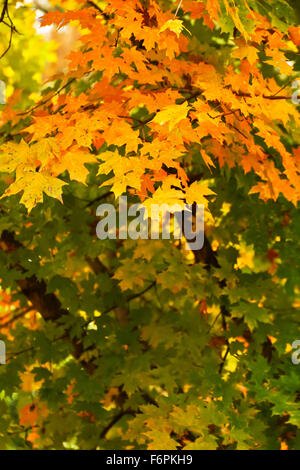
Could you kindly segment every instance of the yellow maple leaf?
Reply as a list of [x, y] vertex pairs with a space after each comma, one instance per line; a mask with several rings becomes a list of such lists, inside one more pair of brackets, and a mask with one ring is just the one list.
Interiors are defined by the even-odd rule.
[[18, 168], [26, 166], [32, 159], [29, 145], [23, 140], [19, 141], [21, 143], [9, 142], [2, 145], [1, 150], [3, 153], [0, 157], [0, 171], [10, 173], [14, 172]]
[[73, 148], [62, 156], [60, 162], [55, 166], [55, 170], [57, 175], [63, 173], [66, 169], [69, 173], [71, 180], [75, 180], [85, 184], [86, 178], [89, 172], [84, 164], [96, 161], [95, 156], [88, 151], [77, 148]]
[[293, 69], [291, 64], [288, 61], [286, 57], [283, 52], [277, 49], [271, 50], [273, 49], [267, 48], [266, 53], [267, 57], [271, 57], [271, 58], [265, 61], [267, 63], [279, 69], [282, 74], [290, 75]]
[[245, 267], [252, 269], [254, 268], [254, 261], [255, 253], [253, 245], [248, 246], [244, 244], [241, 244], [239, 251], [239, 257], [238, 257], [235, 265], [234, 266], [235, 269], [241, 269]]
[[29, 213], [38, 203], [43, 201], [43, 191], [49, 196], [61, 200], [62, 188], [66, 183], [42, 171], [40, 172], [31, 169], [25, 172], [17, 171], [16, 181], [10, 185], [0, 199], [24, 191], [20, 201], [20, 202], [25, 205]]
[[253, 65], [258, 59], [258, 53], [259, 51], [254, 47], [249, 45], [242, 39], [243, 40], [236, 41], [238, 48], [233, 51], [232, 56], [234, 58], [238, 58], [242, 60], [242, 59], [246, 58], [251, 65]]
[[141, 188], [141, 179], [145, 170], [143, 165], [141, 159], [134, 157], [123, 157], [117, 152], [107, 151], [98, 156], [104, 162], [100, 164], [99, 168], [98, 175], [105, 174], [109, 174], [112, 170], [114, 173], [114, 177], [108, 181], [106, 181], [99, 187], [106, 186], [108, 184], [112, 184], [112, 190], [117, 198], [127, 190], [127, 186], [140, 190]]
[[178, 19], [170, 19], [160, 28], [160, 32], [162, 32], [168, 29], [173, 32], [179, 37], [183, 29], [184, 29], [190, 33], [191, 34], [189, 30], [183, 25], [183, 21]]
[[35, 382], [35, 375], [28, 371], [22, 372], [24, 373], [19, 374], [21, 379], [21, 387], [24, 392], [33, 392], [37, 390], [42, 386], [43, 380]]
[[187, 204], [192, 204], [195, 202], [199, 204], [204, 204], [205, 208], [208, 204], [208, 200], [204, 197], [206, 196], [215, 194], [212, 190], [208, 188], [208, 183], [207, 181], [203, 182], [197, 182], [197, 181], [193, 183], [186, 189], [186, 196], [185, 196]]
[[[126, 192], [128, 186], [132, 185], [131, 184], [131, 176], [130, 174], [128, 175], [123, 175], [119, 178], [113, 177], [110, 181], [109, 179], [109, 184], [113, 184], [111, 189], [114, 194], [116, 199], [121, 195]], [[99, 187], [106, 186], [107, 182], [105, 182]]]
[[177, 123], [186, 118], [187, 115], [189, 110], [189, 107], [187, 102], [184, 103], [180, 105], [174, 105], [168, 106], [164, 109], [163, 110], [158, 112], [152, 121], [161, 125], [166, 124], [164, 123], [169, 122], [169, 130], [171, 131], [177, 124]]
[[119, 146], [126, 145], [126, 152], [133, 152], [131, 151], [137, 152], [138, 147], [141, 142], [139, 136], [139, 132], [133, 129], [130, 124], [123, 120], [114, 120], [110, 126], [106, 128], [105, 135], [105, 139], [108, 145], [112, 145]]
[[17, 169], [18, 171], [32, 168], [33, 169], [38, 166], [45, 167], [52, 158], [60, 156], [60, 149], [55, 139], [51, 137], [49, 138], [43, 138], [35, 144], [30, 146], [22, 139], [20, 143], [10, 142], [6, 143], [0, 148], [3, 153], [0, 157], [0, 171], [11, 173]]
[[[170, 206], [170, 212], [172, 212], [176, 206], [180, 206], [183, 211], [184, 205], [183, 197], [184, 199], [184, 193], [175, 189], [167, 189], [163, 186], [158, 188], [150, 199], [146, 199], [143, 204], [147, 208], [149, 216], [151, 212], [151, 206], [155, 204], [159, 205], [166, 204]], [[174, 206], [173, 210], [171, 206]]]
[[31, 152], [41, 164], [42, 167], [45, 167], [49, 162], [54, 157], [58, 158], [60, 154], [60, 150], [58, 145], [56, 139], [52, 137], [48, 137], [50, 138], [45, 138], [38, 141], [38, 142], [29, 148]]

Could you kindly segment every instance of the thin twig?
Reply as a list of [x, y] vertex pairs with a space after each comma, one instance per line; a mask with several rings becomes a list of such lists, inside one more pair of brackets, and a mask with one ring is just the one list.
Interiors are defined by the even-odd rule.
[[178, 12], [181, 6], [183, 0], [180, 0], [179, 4], [178, 5], [175, 13], [174, 18], [176, 18]]
[[100, 435], [100, 438], [103, 439], [107, 436], [106, 435], [111, 428], [124, 416], [128, 414], [132, 415], [134, 414], [133, 410], [128, 409], [123, 411], [122, 411], [115, 415], [110, 422], [102, 431]]
[[223, 369], [228, 355], [230, 351], [229, 345], [228, 344], [226, 351], [219, 368], [219, 374], [221, 374]]
[[45, 100], [38, 103], [33, 107], [28, 110], [17, 114], [18, 115], [25, 115], [31, 112], [37, 108], [45, 104], [58, 94], [69, 85], [75, 81], [76, 79], [77, 78], [73, 77], [64, 85], [55, 92], [55, 93]]
[[8, 5], [8, 0], [4, 0], [3, 8], [1, 14], [0, 19], [0, 23], [2, 22], [4, 18], [6, 13], [7, 13]]
[[12, 42], [13, 28], [14, 27], [10, 26], [10, 34], [9, 43], [7, 47], [3, 53], [1, 54], [0, 59], [2, 59], [6, 54], [9, 50], [11, 46]]

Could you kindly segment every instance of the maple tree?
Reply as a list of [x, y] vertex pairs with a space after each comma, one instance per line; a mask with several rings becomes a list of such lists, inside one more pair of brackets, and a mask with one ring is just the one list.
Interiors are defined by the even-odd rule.
[[[299, 337], [300, 277], [299, 237], [300, 221], [300, 147], [298, 99], [292, 99], [299, 70], [300, 27], [295, 0], [182, 0], [48, 1], [47, 6], [4, 0], [0, 23], [1, 48], [0, 77], [6, 84], [7, 103], [0, 106], [0, 280], [0, 337], [6, 344], [7, 364], [0, 366], [0, 449], [21, 449], [300, 449], [299, 370], [291, 361], [292, 342]], [[103, 201], [118, 205], [118, 197], [126, 193], [130, 202], [205, 204], [205, 243], [201, 250], [187, 251], [179, 240], [99, 240], [96, 236], [96, 208]]]

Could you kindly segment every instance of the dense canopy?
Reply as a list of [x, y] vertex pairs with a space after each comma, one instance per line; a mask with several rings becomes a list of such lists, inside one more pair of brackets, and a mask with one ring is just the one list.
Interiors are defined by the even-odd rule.
[[[300, 449], [300, 364], [292, 358], [294, 340], [300, 340], [300, 211], [299, 56], [300, 34], [297, 0], [94, 0], [50, 0], [28, 1], [2, 0], [0, 10], [0, 79], [2, 83], [0, 114], [0, 338], [6, 346], [6, 363], [0, 366], [0, 449], [197, 449]], [[120, 195], [127, 195], [129, 204], [205, 204], [205, 237], [203, 249], [187, 250], [184, 240], [97, 238], [97, 205], [108, 202], [117, 206]]]

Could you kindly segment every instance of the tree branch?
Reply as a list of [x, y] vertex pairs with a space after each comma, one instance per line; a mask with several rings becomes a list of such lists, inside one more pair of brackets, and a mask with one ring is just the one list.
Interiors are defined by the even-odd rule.
[[[25, 277], [17, 280], [17, 283], [22, 292], [25, 296], [32, 304], [33, 308], [39, 312], [45, 321], [52, 321], [56, 324], [59, 319], [66, 315], [69, 316], [69, 311], [63, 308], [58, 298], [52, 293], [47, 293], [47, 286], [44, 280], [38, 280], [35, 275], [29, 277]], [[81, 360], [80, 357], [84, 351], [83, 344], [75, 338], [71, 338], [67, 330], [64, 337], [71, 343], [74, 349], [72, 353], [75, 359], [77, 359], [89, 374], [93, 373], [95, 366], [89, 361]], [[0, 246], [4, 252], [8, 253], [12, 251], [15, 251], [22, 247], [22, 244], [16, 240], [14, 234], [4, 229], [0, 238]], [[20, 265], [15, 265], [14, 268], [26, 275], [26, 270]]]

